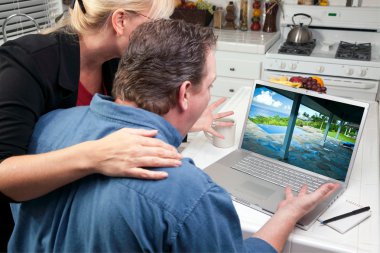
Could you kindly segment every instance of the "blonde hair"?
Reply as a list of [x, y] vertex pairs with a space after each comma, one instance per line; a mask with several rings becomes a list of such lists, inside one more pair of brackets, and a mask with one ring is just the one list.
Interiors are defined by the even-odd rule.
[[69, 15], [62, 22], [58, 24], [52, 29], [49, 32], [55, 31], [63, 27], [68, 28], [65, 30], [80, 34], [84, 34], [98, 31], [107, 25], [108, 20], [114, 11], [120, 8], [125, 10], [137, 12], [137, 13], [146, 12], [148, 17], [154, 19], [168, 19], [174, 10], [175, 4], [175, 0], [82, 0], [86, 13], [84, 14], [81, 9], [77, 0], [73, 9], [69, 8]]

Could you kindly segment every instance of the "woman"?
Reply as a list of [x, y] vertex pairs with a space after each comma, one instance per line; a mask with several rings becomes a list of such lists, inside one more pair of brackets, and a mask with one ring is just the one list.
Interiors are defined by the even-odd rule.
[[[0, 162], [0, 191], [8, 200], [23, 201], [38, 197], [66, 184], [93, 173], [99, 173], [110, 176], [124, 176], [151, 179], [161, 179], [167, 177], [166, 173], [142, 169], [142, 167], [179, 166], [181, 157], [174, 148], [154, 138], [155, 131], [123, 129], [101, 139], [83, 143], [61, 150], [39, 155], [26, 155], [29, 138], [36, 122], [40, 116], [54, 109], [72, 107], [78, 105], [87, 105], [95, 93], [110, 94], [114, 74], [120, 57], [127, 46], [131, 32], [139, 25], [150, 20], [169, 17], [174, 10], [174, 0], [79, 0], [73, 2], [69, 20], [59, 29], [44, 35], [30, 35], [5, 43], [0, 49]], [[194, 130], [204, 130], [218, 135], [211, 127], [212, 118], [219, 118], [232, 114], [228, 112], [212, 116], [212, 110], [224, 101], [219, 101], [207, 109], [199, 124], [194, 126]]]

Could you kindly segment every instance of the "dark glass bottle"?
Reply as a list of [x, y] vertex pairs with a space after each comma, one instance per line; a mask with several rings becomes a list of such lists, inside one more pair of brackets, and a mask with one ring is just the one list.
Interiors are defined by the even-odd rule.
[[277, 1], [273, 2], [269, 2], [265, 3], [265, 10], [266, 16], [265, 14], [265, 19], [263, 27], [263, 31], [266, 32], [272, 33], [277, 31], [276, 26], [276, 21], [278, 9], [279, 8], [278, 3]]
[[230, 1], [226, 8], [226, 13], [225, 17], [226, 23], [224, 27], [226, 29], [236, 29], [235, 20], [236, 17], [235, 12], [235, 7], [233, 1]]

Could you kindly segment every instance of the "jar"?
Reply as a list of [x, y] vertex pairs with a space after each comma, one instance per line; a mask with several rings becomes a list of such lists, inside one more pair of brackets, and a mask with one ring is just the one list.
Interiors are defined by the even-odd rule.
[[277, 1], [273, 1], [271, 2], [266, 2], [265, 5], [265, 10], [266, 16], [265, 14], [265, 19], [263, 27], [263, 31], [266, 32], [272, 33], [277, 31], [276, 26], [276, 22], [277, 14], [279, 6]]
[[224, 29], [231, 29], [235, 30], [236, 29], [235, 20], [235, 7], [233, 1], [230, 1], [226, 8], [226, 13], [225, 18], [226, 22], [224, 26]]
[[219, 7], [214, 11], [213, 18], [213, 26], [214, 28], [218, 28], [220, 29], [222, 28], [223, 12], [223, 8]]
[[248, 1], [246, 0], [241, 0], [240, 20], [240, 30], [245, 31], [249, 30], [248, 29], [248, 10]]

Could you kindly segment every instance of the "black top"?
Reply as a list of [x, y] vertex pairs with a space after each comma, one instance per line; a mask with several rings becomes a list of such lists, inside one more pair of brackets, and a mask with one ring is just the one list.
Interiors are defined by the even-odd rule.
[[[57, 32], [47, 35], [27, 35], [17, 39], [9, 41], [0, 47], [0, 161], [11, 156], [25, 154], [27, 150], [29, 139], [33, 131], [34, 125], [41, 115], [58, 108], [68, 108], [76, 105], [80, 70], [80, 54], [78, 36], [61, 32]], [[117, 58], [103, 64], [103, 78], [104, 84], [108, 84], [107, 93], [111, 94], [111, 86], [118, 64]]]
[[[58, 108], [68, 108], [76, 105], [77, 96], [80, 73], [80, 53], [78, 36], [60, 32], [47, 35], [29, 35], [7, 42], [0, 47], [0, 161], [14, 155], [21, 155], [26, 153], [30, 137], [35, 124], [41, 115]], [[0, 192], [0, 252], [6, 252], [6, 246], [13, 227], [13, 222], [7, 201], [13, 201]], [[103, 81], [107, 89], [107, 93], [111, 95], [111, 87], [118, 64], [118, 59], [113, 59], [103, 64]]]

